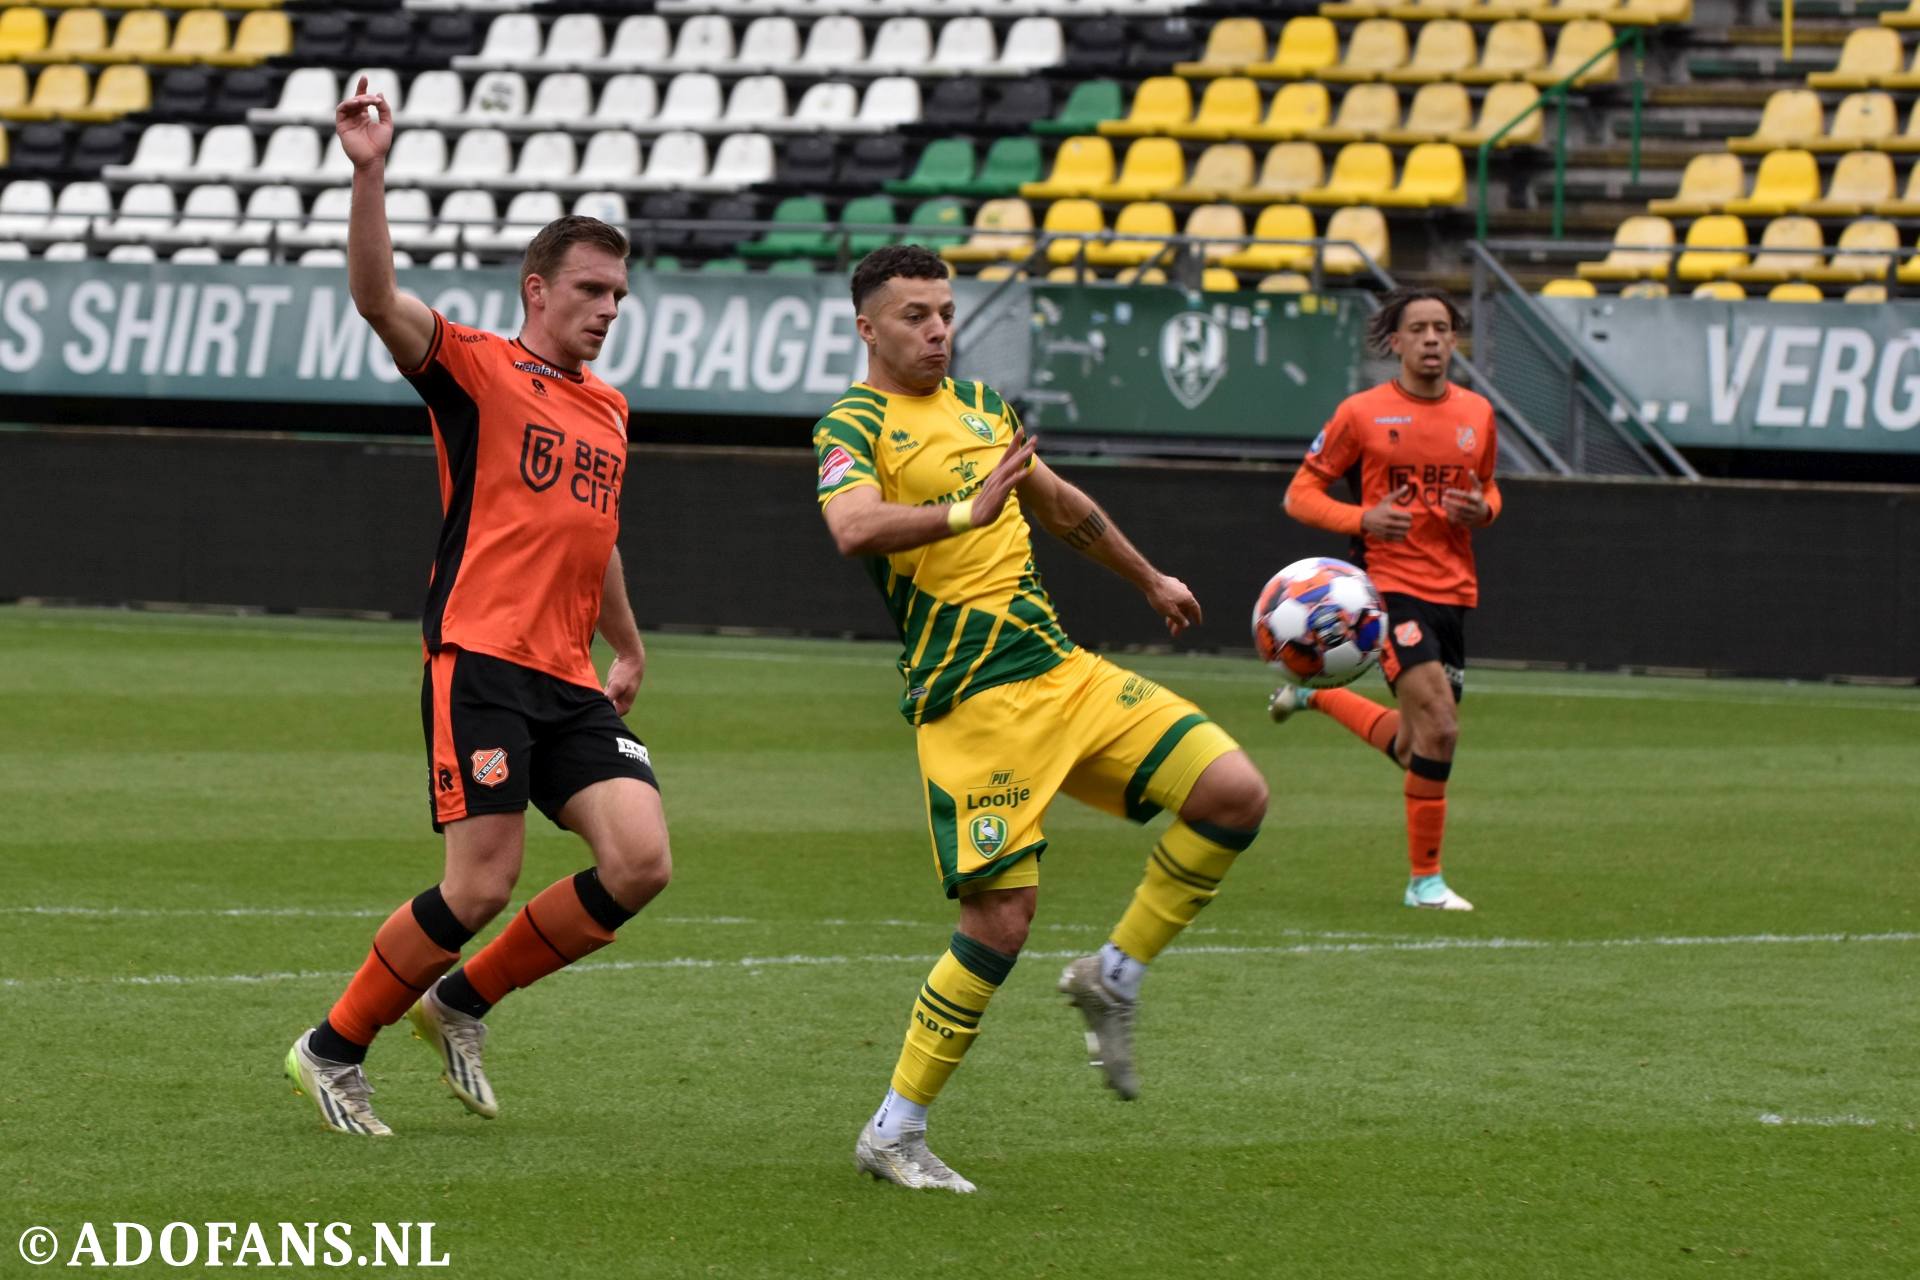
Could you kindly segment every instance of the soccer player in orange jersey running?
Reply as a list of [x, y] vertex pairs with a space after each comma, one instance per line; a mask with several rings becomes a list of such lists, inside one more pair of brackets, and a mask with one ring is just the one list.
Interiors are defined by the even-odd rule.
[[[444, 878], [399, 907], [378, 929], [365, 962], [324, 1019], [288, 1050], [285, 1072], [333, 1130], [367, 1136], [390, 1133], [370, 1108], [362, 1063], [376, 1032], [406, 1016], [438, 1056], [451, 1090], [471, 1112], [492, 1118], [498, 1105], [481, 1063], [486, 1011], [498, 1000], [612, 942], [616, 931], [665, 887], [671, 871], [667, 829], [647, 749], [621, 718], [633, 703], [646, 663], [616, 546], [620, 492], [627, 465], [627, 403], [590, 371], [627, 292], [627, 241], [622, 231], [587, 217], [558, 219], [532, 239], [521, 269], [524, 326], [513, 342], [453, 322], [397, 288], [384, 205], [384, 165], [393, 137], [393, 113], [362, 77], [357, 92], [337, 107], [336, 131], [355, 168], [347, 256], [352, 299], [430, 410], [444, 514], [423, 617], [425, 656], [421, 702], [432, 824], [445, 835]], [[449, 973], [464, 945], [505, 907], [521, 871], [528, 802], [587, 842], [594, 865], [541, 891], [460, 970]], [[596, 629], [616, 654], [603, 686], [589, 652]]]
[[[1353, 536], [1355, 562], [1363, 565], [1381, 593], [1390, 619], [1381, 665], [1399, 709], [1386, 708], [1350, 690], [1311, 690], [1283, 684], [1269, 702], [1276, 722], [1306, 708], [1322, 711], [1402, 768], [1411, 878], [1403, 900], [1407, 906], [1471, 911], [1473, 905], [1447, 887], [1440, 868], [1447, 786], [1458, 736], [1457, 705], [1464, 691], [1464, 617], [1479, 599], [1471, 532], [1492, 522], [1502, 509], [1494, 476], [1497, 450], [1493, 410], [1488, 400], [1447, 380], [1462, 316], [1442, 291], [1396, 290], [1370, 321], [1368, 338], [1378, 352], [1399, 357], [1396, 378], [1345, 400], [1311, 446], [1285, 497], [1286, 512], [1306, 525]], [[1344, 474], [1360, 496], [1357, 504], [1335, 500], [1328, 488]]]

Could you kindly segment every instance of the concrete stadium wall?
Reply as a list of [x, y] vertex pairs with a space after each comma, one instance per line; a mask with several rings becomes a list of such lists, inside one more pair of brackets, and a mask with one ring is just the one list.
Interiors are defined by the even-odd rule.
[[[1484, 599], [1469, 628], [1469, 656], [1599, 668], [1660, 667], [1760, 675], [1920, 677], [1920, 488], [1504, 479], [1506, 516], [1477, 539]], [[424, 443], [101, 430], [8, 430], [0, 444], [0, 600], [35, 597], [98, 603], [150, 601], [415, 615], [421, 603], [439, 516], [432, 448]], [[738, 627], [828, 635], [887, 636], [890, 623], [863, 573], [837, 556], [814, 509], [811, 451], [639, 448], [632, 458], [624, 493], [622, 546], [643, 626]], [[1250, 602], [1269, 573], [1302, 554], [1343, 554], [1343, 541], [1296, 526], [1279, 509], [1290, 466], [1061, 462], [1062, 473], [1090, 490], [1156, 564], [1189, 582], [1208, 611], [1206, 624], [1178, 643], [1181, 648], [1246, 651]], [[1072, 636], [1101, 649], [1165, 644], [1165, 632], [1130, 587], [1043, 536], [1039, 563]]]

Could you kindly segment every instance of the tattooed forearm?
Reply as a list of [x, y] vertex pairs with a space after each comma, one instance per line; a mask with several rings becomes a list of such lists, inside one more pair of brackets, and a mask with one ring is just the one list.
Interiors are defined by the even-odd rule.
[[1103, 537], [1107, 530], [1109, 524], [1097, 508], [1088, 514], [1086, 518], [1060, 535], [1067, 544], [1077, 550], [1084, 550]]

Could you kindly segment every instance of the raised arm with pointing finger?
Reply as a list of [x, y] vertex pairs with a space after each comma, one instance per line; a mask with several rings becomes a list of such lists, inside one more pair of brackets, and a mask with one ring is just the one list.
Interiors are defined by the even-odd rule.
[[354, 168], [347, 248], [349, 289], [358, 312], [366, 319], [402, 369], [415, 369], [424, 362], [434, 337], [434, 318], [425, 303], [398, 290], [385, 207], [384, 171], [394, 132], [393, 112], [383, 94], [368, 93], [368, 78], [361, 76], [355, 93], [336, 108], [336, 133]]

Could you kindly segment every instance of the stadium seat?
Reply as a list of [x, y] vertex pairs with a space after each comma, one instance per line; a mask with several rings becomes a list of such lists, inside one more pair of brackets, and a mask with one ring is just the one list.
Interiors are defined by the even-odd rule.
[[1316, 76], [1339, 60], [1340, 47], [1337, 30], [1332, 20], [1317, 16], [1297, 16], [1288, 20], [1282, 29], [1271, 60], [1245, 68], [1242, 73], [1257, 79], [1296, 79]]
[[194, 148], [193, 132], [183, 124], [155, 124], [149, 126], [141, 133], [133, 155], [127, 164], [104, 170], [102, 175], [110, 180], [152, 180], [184, 172], [191, 168]]
[[1059, 20], [1051, 15], [1029, 15], [1016, 19], [1008, 31], [997, 64], [992, 70], [998, 74], [1023, 75], [1057, 66], [1063, 61], [1065, 48], [1064, 32]]
[[1851, 217], [1873, 211], [1895, 202], [1898, 185], [1891, 157], [1879, 151], [1853, 151], [1841, 156], [1835, 166], [1824, 196], [1792, 206], [1817, 216]]
[[1800, 207], [1818, 198], [1820, 193], [1820, 176], [1817, 161], [1811, 153], [1803, 150], [1791, 149], [1771, 152], [1761, 159], [1750, 194], [1727, 200], [1722, 207], [1726, 212], [1742, 216], [1774, 216]]
[[968, 138], [936, 138], [923, 149], [910, 176], [885, 182], [884, 189], [891, 195], [934, 195], [951, 192], [965, 192], [974, 179], [977, 163], [974, 145]]
[[858, 193], [869, 193], [884, 187], [886, 182], [904, 176], [906, 169], [906, 140], [898, 134], [881, 134], [856, 140], [837, 174], [838, 185]]
[[[424, 22], [417, 31], [413, 51], [413, 60], [419, 64], [443, 67], [450, 66], [453, 57], [462, 55], [477, 47], [480, 29], [476, 15], [461, 11], [445, 11], [426, 14]], [[240, 34], [236, 31], [235, 41], [238, 48]]]
[[1466, 198], [1466, 178], [1464, 158], [1458, 148], [1448, 142], [1418, 143], [1408, 154], [1398, 182], [1391, 191], [1379, 193], [1370, 197], [1375, 203], [1402, 208], [1449, 207], [1465, 204]]
[[224, 184], [205, 184], [193, 188], [182, 203], [179, 218], [163, 239], [169, 243], [199, 243], [224, 244], [231, 240], [239, 226], [241, 207], [237, 193], [231, 186]]
[[1083, 70], [1096, 74], [1105, 74], [1125, 64], [1129, 46], [1128, 29], [1121, 21], [1112, 18], [1091, 16], [1071, 23], [1067, 30], [1066, 66], [1073, 70]]
[[183, 13], [173, 28], [170, 41], [164, 50], [148, 54], [145, 61], [173, 65], [199, 63], [228, 52], [231, 33], [226, 15], [218, 9], [195, 9]]
[[1739, 158], [1729, 153], [1709, 153], [1692, 157], [1683, 171], [1678, 191], [1674, 197], [1649, 201], [1650, 212], [1666, 216], [1685, 216], [1710, 212], [1722, 208], [1730, 201], [1741, 198], [1746, 190], [1744, 169]]
[[993, 263], [983, 267], [973, 275], [973, 278], [982, 282], [995, 282], [1018, 279], [1023, 280], [1027, 278], [1024, 272], [1016, 270], [1012, 265], [1005, 263]]
[[1920, 162], [1910, 166], [1907, 184], [1904, 193], [1897, 197], [1890, 197], [1878, 203], [1872, 211], [1884, 217], [1920, 217]]
[[1848, 288], [1843, 296], [1843, 301], [1847, 303], [1864, 304], [1883, 304], [1888, 301], [1887, 287], [1882, 284], [1857, 284]]
[[571, 215], [591, 217], [614, 226], [625, 227], [631, 218], [625, 198], [619, 192], [605, 191], [587, 191], [577, 195], [568, 211]]
[[88, 245], [82, 243], [69, 241], [52, 243], [45, 248], [41, 256], [43, 261], [51, 262], [62, 261], [86, 261], [89, 257]]
[[967, 220], [964, 207], [958, 200], [942, 197], [921, 202], [911, 213], [908, 222], [915, 230], [904, 237], [905, 241], [919, 244], [936, 252], [965, 243], [966, 238]]
[[351, 189], [347, 187], [332, 187], [321, 191], [315, 196], [302, 223], [281, 233], [279, 238], [288, 248], [299, 249], [318, 247], [343, 246], [347, 243], [347, 232], [351, 201]]
[[722, 113], [724, 103], [720, 81], [716, 76], [705, 72], [682, 72], [669, 81], [656, 115], [641, 128], [653, 130], [682, 129], [702, 130], [717, 123]]
[[1117, 120], [1123, 115], [1124, 107], [1120, 86], [1112, 79], [1093, 79], [1075, 85], [1057, 115], [1034, 123], [1033, 132], [1052, 135], [1071, 135], [1097, 132], [1102, 121]]
[[1105, 230], [1105, 219], [1099, 203], [1089, 199], [1072, 198], [1055, 201], [1048, 209], [1042, 224], [1042, 234], [1064, 236], [1049, 243], [1046, 249], [1047, 260], [1056, 264], [1069, 263], [1081, 257], [1083, 248], [1088, 243], [1082, 236]]
[[285, 124], [317, 121], [324, 115], [330, 121], [334, 109], [344, 96], [334, 72], [323, 67], [299, 67], [290, 72], [282, 85], [275, 107], [248, 112], [249, 122], [264, 124]]
[[1219, 263], [1240, 251], [1243, 247], [1239, 242], [1248, 235], [1244, 212], [1237, 205], [1225, 203], [1201, 204], [1189, 212], [1182, 230], [1185, 236], [1208, 242], [1199, 246], [1202, 259], [1209, 263]]
[[776, 154], [772, 141], [767, 135], [758, 133], [736, 133], [724, 137], [713, 155], [711, 167], [704, 177], [687, 180], [687, 190], [705, 192], [737, 191], [773, 181], [776, 165]]
[[1172, 124], [1165, 132], [1182, 139], [1215, 140], [1239, 137], [1260, 123], [1263, 102], [1260, 90], [1253, 80], [1243, 77], [1222, 77], [1209, 81], [1191, 122]]
[[1490, 84], [1511, 79], [1526, 79], [1547, 65], [1547, 53], [1544, 35], [1540, 25], [1530, 19], [1505, 19], [1495, 23], [1488, 33], [1482, 47], [1480, 63], [1459, 73], [1454, 78], [1467, 84]]
[[291, 53], [293, 40], [290, 21], [284, 13], [277, 10], [257, 10], [242, 17], [234, 32], [232, 47], [226, 52], [209, 55], [202, 60], [221, 66], [246, 66]]
[[644, 129], [657, 115], [659, 106], [657, 89], [651, 77], [635, 73], [622, 73], [611, 76], [602, 88], [590, 119], [584, 122], [593, 127]]
[[160, 182], [142, 182], [129, 187], [120, 196], [114, 217], [95, 223], [95, 233], [104, 240], [127, 242], [145, 242], [164, 236], [172, 228], [176, 211], [175, 197], [170, 187]]
[[1705, 281], [1699, 284], [1692, 290], [1690, 297], [1695, 300], [1736, 302], [1746, 300], [1747, 294], [1743, 286], [1734, 281], [1721, 279]]
[[[592, 116], [593, 96], [591, 83], [584, 74], [576, 72], [554, 72], [541, 78], [526, 109], [524, 123], [536, 127], [552, 128], [576, 125]], [[418, 117], [420, 113], [420, 96], [422, 75], [410, 87], [409, 117]]]
[[338, 11], [317, 10], [304, 13], [295, 31], [294, 59], [299, 63], [308, 66], [336, 66], [348, 61], [351, 42], [351, 27], [345, 15]]
[[[317, 130], [303, 125], [282, 125], [273, 130], [260, 157], [257, 171], [259, 176], [269, 181], [309, 176], [318, 171], [322, 160], [322, 149]], [[405, 133], [395, 139], [396, 150]]]
[[[97, 171], [108, 165], [121, 163], [130, 156], [136, 135], [122, 122], [105, 122], [86, 125], [80, 129], [73, 145], [70, 162], [75, 169]], [[31, 128], [60, 128], [57, 126], [27, 126]]]
[[46, 181], [28, 179], [9, 182], [0, 191], [0, 242], [38, 238], [44, 233], [53, 212], [54, 200], [52, 189]]
[[[1850, 282], [1884, 280], [1889, 271], [1893, 269], [1901, 246], [1899, 230], [1892, 222], [1870, 217], [1849, 223], [1835, 242], [1835, 249], [1849, 252], [1835, 252], [1822, 270], [1809, 273], [1809, 278], [1837, 282]], [[1902, 284], [1920, 283], [1920, 260], [1910, 258], [1899, 263], [1896, 276]]]
[[951, 134], [966, 134], [980, 127], [984, 105], [984, 88], [981, 80], [971, 77], [961, 77], [942, 81], [934, 85], [924, 101], [922, 122], [933, 129]]
[[737, 80], [728, 94], [725, 108], [713, 128], [725, 132], [772, 130], [783, 130], [789, 122], [788, 98], [784, 81], [775, 75], [753, 75]]
[[[445, 135], [437, 129], [421, 128], [400, 131], [395, 137], [385, 171], [388, 185], [402, 187], [420, 184], [432, 184], [446, 173], [449, 157]], [[298, 177], [297, 173], [284, 176]]]
[[1387, 131], [1397, 128], [1401, 121], [1401, 105], [1398, 90], [1389, 84], [1358, 84], [1345, 91], [1334, 119], [1327, 125], [1307, 132], [1306, 136], [1313, 141], [1327, 143], [1342, 143], [1380, 139]]
[[1636, 215], [1623, 221], [1614, 233], [1613, 247], [1603, 261], [1578, 264], [1577, 273], [1583, 278], [1611, 281], [1666, 277], [1671, 265], [1675, 236], [1673, 226], [1667, 218], [1654, 215]]
[[34, 79], [31, 93], [24, 104], [0, 111], [0, 118], [27, 121], [44, 121], [68, 117], [71, 113], [85, 109], [91, 90], [91, 83], [86, 69], [79, 66], [53, 65], [42, 69]]
[[1111, 144], [1103, 136], [1076, 136], [1064, 140], [1055, 152], [1052, 170], [1044, 181], [1022, 184], [1018, 194], [1027, 199], [1047, 200], [1083, 195], [1106, 185], [1114, 180], [1114, 157]]
[[868, 55], [864, 29], [858, 19], [845, 15], [830, 15], [816, 20], [809, 30], [798, 68], [802, 73], [823, 74], [843, 74], [846, 69], [863, 63]]
[[1241, 282], [1233, 272], [1223, 267], [1209, 266], [1202, 270], [1201, 289], [1205, 292], [1238, 292], [1241, 288]]
[[1042, 173], [1043, 161], [1039, 142], [1037, 138], [1013, 136], [997, 139], [989, 149], [976, 176], [964, 189], [965, 194], [991, 197], [1016, 195], [1024, 183], [1038, 181]]
[[1321, 187], [1324, 177], [1324, 162], [1321, 148], [1309, 142], [1281, 142], [1273, 145], [1264, 157], [1259, 175], [1250, 188], [1232, 193], [1229, 198], [1241, 204], [1297, 201], [1308, 190]]
[[[1165, 271], [1158, 267], [1131, 266], [1122, 269], [1115, 274], [1112, 283], [1123, 286], [1163, 286], [1168, 283]], [[1074, 268], [1063, 268], [1058, 270], [1072, 272]], [[1049, 279], [1055, 274], [1050, 271]]]
[[1322, 68], [1316, 74], [1322, 79], [1337, 82], [1365, 81], [1380, 78], [1406, 64], [1409, 54], [1406, 27], [1394, 19], [1368, 19], [1359, 23], [1350, 34], [1343, 58], [1334, 65]]
[[501, 227], [494, 232], [476, 232], [468, 238], [480, 251], [502, 254], [517, 254], [523, 252], [527, 244], [544, 227], [565, 213], [559, 195], [549, 191], [522, 191], [513, 196], [506, 209]]
[[705, 178], [709, 167], [709, 154], [704, 136], [691, 131], [677, 130], [661, 134], [654, 140], [646, 158], [646, 167], [634, 186], [650, 190], [684, 188]]
[[11, 60], [37, 53], [47, 47], [50, 37], [45, 13], [42, 9], [22, 6], [0, 8], [0, 59]]
[[1609, 23], [1588, 19], [1576, 19], [1562, 27], [1550, 62], [1543, 68], [1530, 72], [1526, 78], [1543, 87], [1556, 84], [1578, 73], [1574, 84], [1579, 87], [1612, 82], [1619, 78], [1618, 50], [1610, 51], [1582, 72], [1581, 67], [1608, 47], [1616, 37]]
[[[857, 197], [847, 202], [838, 220], [839, 225], [849, 232], [844, 238], [844, 252], [849, 260], [857, 260], [873, 250], [895, 243], [898, 237], [890, 230], [876, 230], [876, 228], [890, 228], [901, 221], [890, 197], [882, 195]], [[837, 234], [828, 238], [827, 252], [814, 255], [830, 259], [839, 256], [843, 249], [843, 238]]]
[[1906, 8], [1889, 11], [1883, 10], [1878, 16], [1879, 24], [1901, 30], [1920, 29], [1920, 0], [1908, 0]]
[[68, 241], [84, 239], [114, 210], [113, 200], [105, 184], [97, 181], [78, 181], [67, 183], [56, 195], [53, 216], [49, 218], [44, 233], [49, 240]]
[[1117, 238], [1088, 245], [1086, 260], [1098, 266], [1139, 265], [1166, 250], [1167, 238], [1177, 233], [1177, 225], [1170, 206], [1158, 201], [1142, 201], [1125, 205], [1114, 220], [1113, 231]]
[[915, 79], [904, 76], [889, 76], [871, 81], [862, 97], [859, 111], [850, 127], [861, 131], [884, 132], [917, 122], [920, 116], [921, 100], [919, 85]]
[[461, 117], [465, 98], [464, 82], [458, 73], [444, 69], [424, 72], [416, 76], [408, 86], [407, 128], [453, 124]]
[[656, 14], [641, 13], [625, 15], [615, 30], [612, 40], [597, 69], [631, 73], [641, 69], [665, 68], [672, 50], [672, 33], [665, 20]]
[[1118, 175], [1110, 182], [1094, 188], [1087, 193], [1100, 200], [1117, 202], [1153, 199], [1161, 192], [1181, 185], [1186, 178], [1184, 152], [1178, 140], [1162, 137], [1136, 139], [1128, 147]]
[[360, 63], [398, 67], [412, 62], [415, 36], [412, 20], [406, 13], [372, 13], [362, 18], [350, 45], [347, 60]]
[[65, 118], [80, 122], [99, 122], [117, 119], [125, 115], [147, 111], [151, 103], [151, 85], [147, 69], [140, 66], [120, 65], [104, 68], [95, 82], [90, 99], [83, 107], [66, 111]]
[[796, 256], [833, 256], [837, 251], [837, 244], [826, 231], [806, 227], [799, 229], [803, 224], [826, 224], [831, 221], [824, 202], [816, 196], [794, 196], [781, 200], [768, 219], [775, 225], [754, 240], [740, 244], [736, 252], [747, 257], [769, 259]]
[[746, 73], [772, 73], [786, 70], [798, 61], [802, 47], [798, 27], [793, 18], [785, 15], [766, 15], [753, 19], [744, 30], [729, 69]]
[[1693, 16], [1692, 0], [1627, 0], [1613, 20], [1616, 25], [1650, 26], [1669, 25], [1683, 26], [1692, 22]]
[[1885, 84], [1901, 74], [1905, 63], [1904, 49], [1899, 33], [1891, 28], [1877, 27], [1858, 27], [1847, 34], [1835, 67], [1831, 71], [1809, 73], [1807, 79], [1808, 86], [1815, 89], [1862, 89]]
[[114, 263], [139, 264], [151, 264], [158, 261], [157, 250], [149, 243], [128, 243], [114, 246], [106, 255], [106, 261]]
[[942, 256], [950, 261], [962, 263], [993, 261], [1006, 258], [1021, 258], [1031, 253], [1034, 246], [1034, 224], [1030, 208], [1024, 200], [1012, 198], [986, 200], [975, 213], [971, 233], [963, 244], [941, 249]]
[[513, 163], [508, 135], [497, 128], [469, 129], [456, 139], [446, 170], [430, 179], [419, 179], [422, 185], [450, 187], [491, 187], [504, 185]]
[[999, 59], [998, 41], [992, 23], [982, 16], [952, 17], [942, 25], [930, 59], [929, 70], [943, 75], [984, 73], [996, 70]]
[[1145, 79], [1136, 90], [1129, 113], [1121, 119], [1104, 121], [1098, 127], [1098, 133], [1109, 136], [1141, 137], [1167, 134], [1174, 126], [1185, 125], [1193, 115], [1193, 101], [1188, 81], [1172, 76], [1158, 76]]
[[576, 172], [578, 160], [577, 149], [571, 135], [561, 130], [540, 131], [527, 136], [520, 144], [510, 176], [502, 182], [502, 186], [529, 189], [563, 186], [570, 182]]
[[[69, 9], [59, 15], [43, 48], [18, 50], [11, 55], [15, 60], [26, 63], [94, 62], [108, 46], [108, 30], [104, 13], [97, 9]], [[0, 57], [10, 56], [0, 51]]]
[[[932, 36], [926, 20], [915, 16], [894, 16], [884, 20], [875, 34], [866, 59], [859, 69], [870, 74], [914, 75], [930, 68], [933, 56]], [[840, 65], [844, 67], [848, 64], [843, 60]]]
[[1478, 58], [1478, 46], [1471, 25], [1456, 19], [1441, 19], [1424, 23], [1407, 64], [1388, 72], [1384, 78], [1392, 82], [1423, 84], [1451, 79], [1475, 65]]
[[[215, 78], [208, 110], [218, 117], [237, 120], [250, 117], [251, 111], [270, 108], [279, 89], [280, 74], [260, 68], [233, 69]], [[173, 69], [166, 74], [170, 77], [182, 77], [203, 74], [199, 69]]]
[[1208, 147], [1196, 161], [1185, 182], [1161, 194], [1160, 198], [1171, 202], [1204, 204], [1228, 199], [1232, 192], [1251, 186], [1255, 178], [1255, 162], [1252, 149], [1242, 142], [1222, 142]]
[[244, 124], [215, 125], [202, 135], [196, 148], [193, 172], [195, 177], [212, 181], [239, 180], [257, 169], [257, 157], [253, 131]]
[[[211, 85], [208, 69], [195, 67], [169, 68], [154, 84], [152, 110], [162, 118], [196, 116], [207, 112]], [[237, 116], [245, 113], [221, 111], [214, 114]]]
[[1370, 204], [1390, 191], [1394, 182], [1394, 163], [1391, 151], [1384, 144], [1364, 142], [1347, 144], [1336, 155], [1332, 169], [1323, 185], [1300, 193], [1298, 198], [1307, 204], [1326, 205]]
[[1379, 139], [1395, 145], [1408, 145], [1432, 141], [1448, 141], [1460, 145], [1455, 139], [1471, 130], [1473, 123], [1473, 106], [1466, 88], [1454, 81], [1422, 85], [1415, 94], [1399, 127], [1386, 129]]
[[1330, 219], [1324, 233], [1327, 240], [1346, 242], [1325, 245], [1321, 259], [1321, 270], [1327, 274], [1348, 275], [1365, 273], [1368, 259], [1383, 270], [1390, 265], [1390, 245], [1387, 221], [1379, 209], [1369, 206], [1349, 206], [1337, 210]]
[[1624, 299], [1666, 298], [1671, 295], [1668, 285], [1661, 281], [1641, 280], [1628, 283], [1622, 289], [1619, 296]]
[[767, 274], [784, 276], [797, 275], [813, 275], [818, 273], [818, 266], [812, 259], [800, 258], [778, 259], [768, 265]]
[[1769, 95], [1759, 123], [1752, 134], [1728, 139], [1729, 151], [1739, 154], [1764, 154], [1775, 149], [1817, 146], [1825, 133], [1824, 110], [1818, 95], [1809, 89], [1776, 90]]
[[467, 69], [504, 68], [528, 64], [536, 61], [543, 44], [543, 35], [538, 18], [530, 13], [504, 13], [493, 17], [481, 47], [476, 53], [455, 58], [452, 63], [456, 68]]
[[1836, 106], [1828, 133], [1813, 140], [1810, 149], [1826, 152], [1843, 152], [1886, 147], [1889, 142], [1897, 137], [1899, 124], [1897, 110], [1891, 95], [1878, 91], [1850, 93]]
[[1142, 20], [1135, 23], [1128, 51], [1128, 61], [1136, 70], [1135, 74], [1146, 74], [1146, 68], [1160, 69], [1178, 62], [1196, 60], [1202, 52], [1198, 25], [1184, 15], [1176, 14], [1151, 18], [1142, 13], [1136, 13]]
[[1598, 290], [1590, 280], [1582, 278], [1556, 278], [1547, 282], [1539, 291], [1539, 296], [1555, 298], [1592, 298], [1597, 296]]
[[1241, 135], [1253, 141], [1293, 141], [1328, 123], [1332, 113], [1331, 97], [1326, 86], [1316, 81], [1300, 81], [1281, 86], [1270, 101], [1263, 121], [1241, 131]]
[[1273, 204], [1263, 209], [1257, 217], [1253, 230], [1254, 242], [1225, 256], [1221, 264], [1238, 271], [1268, 272], [1310, 268], [1315, 250], [1311, 243], [1272, 243], [1279, 240], [1312, 241], [1318, 234], [1313, 213], [1306, 206], [1298, 204]]
[[1675, 266], [1675, 276], [1682, 281], [1716, 280], [1750, 264], [1746, 247], [1749, 243], [1745, 225], [1738, 216], [1715, 214], [1698, 218], [1689, 228], [1685, 240], [1686, 249], [1680, 255]]
[[982, 123], [989, 130], [1030, 130], [1034, 123], [1047, 117], [1054, 110], [1052, 90], [1049, 81], [1042, 77], [1028, 76], [1015, 79], [997, 86], [993, 97], [984, 109]]
[[616, 188], [636, 183], [642, 171], [642, 152], [638, 139], [628, 130], [601, 130], [590, 135], [583, 150], [575, 179], [578, 185], [600, 188]]
[[1174, 70], [1177, 75], [1196, 77], [1238, 76], [1246, 74], [1246, 68], [1266, 62], [1269, 46], [1265, 27], [1257, 17], [1221, 18], [1209, 31], [1204, 52], [1197, 61], [1175, 63]]
[[1750, 263], [1727, 272], [1729, 278], [1745, 282], [1766, 283], [1798, 279], [1817, 274], [1825, 264], [1824, 237], [1819, 223], [1810, 217], [1793, 215], [1773, 218], [1763, 230], [1758, 248]]
[[660, 69], [671, 72], [716, 71], [730, 69], [736, 55], [735, 34], [731, 23], [725, 16], [714, 14], [700, 14], [688, 18], [675, 33], [672, 49]]
[[297, 232], [305, 218], [305, 208], [299, 192], [292, 185], [270, 184], [255, 188], [248, 196], [244, 217], [234, 234], [234, 243], [262, 246], [272, 240], [283, 240], [289, 232]]
[[385, 206], [392, 244], [398, 249], [419, 252], [429, 252], [437, 248], [452, 246], [452, 234], [437, 225], [428, 194], [422, 189], [389, 189], [386, 193]]
[[1300, 294], [1311, 292], [1312, 287], [1310, 277], [1294, 270], [1269, 274], [1261, 278], [1256, 287], [1258, 292], [1267, 293]]

